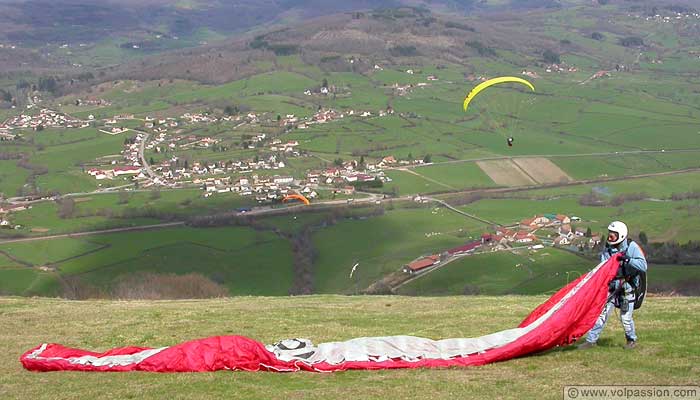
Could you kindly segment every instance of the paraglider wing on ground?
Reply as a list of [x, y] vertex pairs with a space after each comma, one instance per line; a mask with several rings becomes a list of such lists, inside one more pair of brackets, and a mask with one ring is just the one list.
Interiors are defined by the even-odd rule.
[[561, 289], [524, 319], [518, 327], [474, 338], [462, 338], [435, 340], [410, 336], [367, 337], [337, 342], [322, 343], [316, 346], [307, 339], [284, 340], [268, 346], [252, 339], [241, 336], [218, 336], [195, 340], [168, 347], [155, 348], [123, 347], [100, 353], [66, 347], [58, 344], [42, 344], [24, 353], [20, 359], [25, 369], [33, 371], [116, 371], [191, 372], [224, 370], [267, 371], [300, 371], [329, 372], [353, 369], [366, 369], [423, 368], [481, 365], [524, 356], [575, 342], [591, 329], [606, 302], [608, 291], [607, 283], [614, 277], [618, 267], [617, 258], [611, 258]]

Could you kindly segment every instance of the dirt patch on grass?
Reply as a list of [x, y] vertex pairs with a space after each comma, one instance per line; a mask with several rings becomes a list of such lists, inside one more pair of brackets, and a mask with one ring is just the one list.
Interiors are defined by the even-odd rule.
[[512, 160], [515, 164], [525, 171], [525, 173], [531, 177], [539, 183], [560, 183], [572, 181], [572, 178], [547, 158], [519, 158]]
[[29, 231], [37, 233], [45, 233], [51, 230], [47, 228], [43, 228], [37, 227], [35, 228], [33, 228]]
[[93, 199], [90, 197], [81, 197], [79, 198], [74, 198], [74, 202], [76, 203], [80, 203], [87, 202], [91, 201]]
[[520, 168], [511, 160], [492, 160], [490, 161], [479, 161], [475, 163], [497, 184], [505, 186], [516, 186], [533, 185], [537, 183], [533, 179], [526, 175], [524, 171]]

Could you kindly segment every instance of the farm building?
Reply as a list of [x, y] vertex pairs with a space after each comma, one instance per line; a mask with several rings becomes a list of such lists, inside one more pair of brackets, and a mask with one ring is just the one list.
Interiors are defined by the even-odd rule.
[[404, 266], [403, 271], [410, 274], [414, 274], [424, 269], [439, 263], [440, 259], [438, 255], [432, 255], [412, 262]]
[[447, 250], [447, 253], [450, 255], [464, 254], [472, 252], [477, 248], [481, 246], [481, 242], [480, 240], [478, 241], [473, 241], [461, 246]]

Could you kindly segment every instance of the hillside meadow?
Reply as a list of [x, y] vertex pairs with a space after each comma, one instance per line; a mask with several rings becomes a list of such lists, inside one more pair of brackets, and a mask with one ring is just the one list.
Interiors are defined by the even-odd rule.
[[357, 371], [328, 374], [301, 373], [231, 372], [176, 374], [120, 373], [33, 373], [23, 370], [18, 358], [22, 353], [46, 341], [99, 351], [126, 345], [152, 347], [172, 345], [187, 340], [216, 335], [244, 335], [266, 343], [293, 337], [306, 337], [316, 343], [360, 337], [406, 334], [431, 338], [474, 337], [513, 327], [547, 297], [529, 296], [412, 298], [397, 296], [330, 296], [272, 297], [239, 297], [205, 300], [161, 301], [69, 301], [53, 299], [0, 298], [0, 361], [0, 393], [7, 399], [139, 398], [144, 399], [202, 399], [222, 397], [240, 399], [324, 399], [425, 398], [427, 390], [434, 399], [460, 398], [560, 399], [564, 384], [696, 384], [700, 354], [695, 328], [700, 322], [700, 302], [695, 298], [673, 297], [651, 297], [635, 315], [640, 345], [633, 351], [623, 351], [624, 337], [618, 320], [610, 321], [596, 349], [583, 352], [568, 348], [558, 348], [536, 355], [480, 367], [423, 370]]

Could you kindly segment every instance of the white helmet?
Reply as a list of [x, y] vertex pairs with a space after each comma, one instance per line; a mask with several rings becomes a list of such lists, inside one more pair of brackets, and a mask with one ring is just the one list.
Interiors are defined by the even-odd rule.
[[608, 231], [614, 232], [618, 234], [617, 240], [612, 242], [607, 242], [612, 245], [616, 245], [622, 242], [627, 239], [628, 233], [628, 229], [625, 223], [618, 221], [614, 221], [608, 225]]

